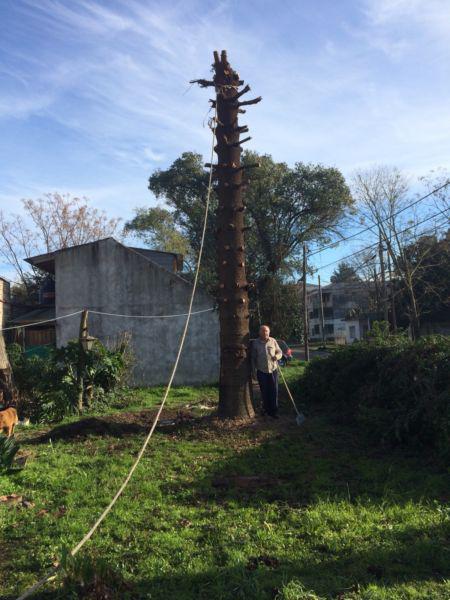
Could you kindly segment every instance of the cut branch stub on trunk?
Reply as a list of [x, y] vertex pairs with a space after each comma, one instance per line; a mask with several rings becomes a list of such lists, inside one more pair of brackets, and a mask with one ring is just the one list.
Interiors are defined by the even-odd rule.
[[[216, 98], [210, 101], [216, 110], [216, 142], [215, 151], [218, 156], [217, 163], [214, 167], [214, 176], [219, 181], [216, 189], [218, 196], [217, 227], [217, 265], [220, 295], [219, 304], [221, 365], [220, 373], [219, 414], [220, 418], [239, 418], [254, 417], [254, 412], [251, 400], [249, 351], [248, 288], [245, 265], [244, 242], [244, 214], [245, 206], [242, 200], [242, 193], [245, 186], [243, 179], [243, 169], [256, 167], [260, 165], [241, 165], [241, 144], [251, 138], [240, 139], [240, 134], [249, 132], [247, 126], [239, 126], [238, 121], [241, 106], [255, 104], [260, 98], [243, 102], [238, 101], [241, 96], [251, 90], [247, 84], [240, 92], [236, 90], [244, 83], [229, 64], [226, 52], [222, 51], [219, 57], [219, 52], [214, 52], [214, 74], [213, 81], [216, 92]], [[199, 81], [200, 85], [207, 82]]]

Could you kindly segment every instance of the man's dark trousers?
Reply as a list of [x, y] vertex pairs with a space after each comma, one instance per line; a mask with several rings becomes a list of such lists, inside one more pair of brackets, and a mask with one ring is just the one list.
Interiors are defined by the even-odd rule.
[[261, 393], [264, 411], [271, 416], [277, 416], [278, 410], [278, 369], [277, 369], [271, 373], [267, 373], [257, 370], [257, 378]]

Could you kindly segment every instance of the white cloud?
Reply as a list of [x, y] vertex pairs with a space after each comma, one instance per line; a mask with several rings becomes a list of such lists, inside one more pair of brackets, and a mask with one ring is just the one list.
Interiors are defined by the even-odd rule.
[[54, 96], [51, 94], [44, 94], [36, 93], [28, 96], [24, 95], [19, 96], [15, 95], [3, 95], [0, 99], [0, 118], [24, 118], [30, 116], [30, 115], [41, 114], [53, 104], [54, 100]]
[[[383, 161], [416, 168], [435, 159], [439, 165], [450, 156], [444, 140], [449, 133], [448, 96], [440, 90], [428, 96], [420, 89], [421, 73], [405, 83], [397, 80], [424, 57], [423, 71], [447, 51], [441, 42], [448, 30], [450, 3], [431, 0], [425, 3], [414, 0], [355, 0], [354, 8], [364, 8], [356, 23], [343, 16], [347, 26], [334, 24], [335, 32], [303, 53], [299, 40], [290, 38], [290, 34], [302, 38], [294, 20], [284, 42], [276, 38], [276, 24], [270, 19], [252, 18], [252, 28], [240, 26], [229, 1], [210, 6], [194, 2], [172, 3], [125, 0], [103, 4], [96, 0], [78, 0], [68, 3], [61, 0], [25, 0], [20, 9], [25, 18], [37, 24], [54, 43], [49, 50], [40, 49], [35, 56], [30, 52], [15, 74], [26, 82], [26, 92], [22, 89], [3, 106], [4, 116], [42, 114], [76, 134], [82, 142], [91, 145], [100, 157], [134, 170], [144, 182], [151, 169], [174, 160], [182, 151], [193, 149], [208, 154], [211, 133], [201, 125], [208, 108], [208, 92], [193, 87], [186, 93], [189, 79], [209, 76], [212, 49], [228, 48], [231, 59], [264, 102], [248, 111], [243, 122], [248, 123], [253, 139], [249, 147], [273, 154], [277, 160], [322, 161], [349, 170], [358, 164]], [[426, 31], [419, 29], [424, 22]]]
[[422, 0], [366, 0], [366, 14], [374, 25], [381, 26], [401, 22], [405, 23], [405, 20], [410, 20], [430, 28], [436, 33], [441, 33], [447, 37], [450, 33], [450, 3], [446, 0], [428, 0], [425, 2]]
[[415, 29], [414, 34], [416, 42], [425, 35], [429, 37], [431, 43], [448, 42], [450, 38], [450, 3], [446, 0], [391, 0], [365, 0], [365, 13], [371, 26], [376, 28], [389, 30], [394, 35], [400, 36], [402, 31]]
[[144, 147], [143, 151], [145, 156], [150, 160], [154, 162], [160, 162], [165, 159], [165, 154], [160, 152], [156, 152], [150, 147]]

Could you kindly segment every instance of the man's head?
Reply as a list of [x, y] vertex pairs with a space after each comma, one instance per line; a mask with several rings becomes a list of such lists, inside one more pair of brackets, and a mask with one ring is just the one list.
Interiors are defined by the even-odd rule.
[[262, 325], [259, 330], [259, 336], [261, 340], [266, 341], [269, 339], [270, 333], [270, 328], [266, 325]]

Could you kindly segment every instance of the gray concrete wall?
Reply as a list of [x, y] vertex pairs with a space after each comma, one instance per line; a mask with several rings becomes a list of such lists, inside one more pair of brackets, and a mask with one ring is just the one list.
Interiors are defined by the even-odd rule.
[[[151, 262], [141, 255], [125, 247], [112, 239], [106, 239], [95, 243], [66, 250], [58, 254], [55, 259], [56, 299], [56, 317], [85, 308], [104, 312], [139, 315], [187, 313], [192, 286], [180, 277]], [[135, 385], [152, 385], [165, 384], [168, 380], [176, 355], [186, 317], [155, 319], [146, 319], [104, 316], [90, 313], [89, 318], [89, 332], [106, 344], [111, 344], [126, 332], [130, 335], [135, 362], [131, 383]], [[218, 314], [214, 311], [192, 316], [189, 330], [175, 380], [176, 384], [214, 383], [219, 379], [219, 329]], [[78, 336], [79, 315], [56, 321], [57, 341], [58, 347]], [[193, 310], [198, 310], [213, 307], [213, 299], [202, 291], [198, 290]]]
[[174, 272], [178, 271], [177, 259], [177, 255], [173, 253], [164, 252], [147, 249], [137, 248], [130, 247], [131, 250], [134, 250], [151, 260], [153, 262], [165, 268], [166, 270]]

